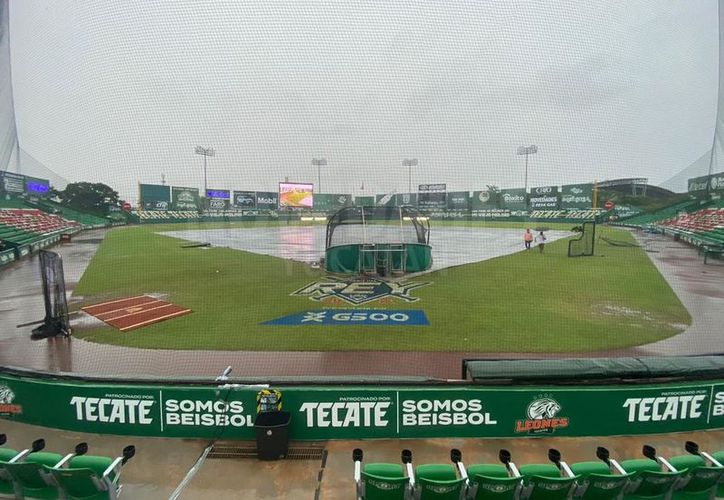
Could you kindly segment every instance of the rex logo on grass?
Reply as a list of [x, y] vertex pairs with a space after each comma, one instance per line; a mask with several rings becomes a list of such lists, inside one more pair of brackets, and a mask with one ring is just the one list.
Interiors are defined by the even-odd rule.
[[408, 302], [416, 302], [420, 298], [412, 296], [410, 292], [415, 289], [431, 284], [431, 282], [417, 282], [408, 280], [402, 281], [385, 281], [374, 278], [368, 278], [356, 280], [344, 280], [330, 277], [323, 280], [311, 283], [291, 293], [292, 296], [305, 296], [315, 301], [320, 302], [330, 298], [337, 298], [353, 305], [359, 305], [364, 304], [388, 297], [393, 297]]

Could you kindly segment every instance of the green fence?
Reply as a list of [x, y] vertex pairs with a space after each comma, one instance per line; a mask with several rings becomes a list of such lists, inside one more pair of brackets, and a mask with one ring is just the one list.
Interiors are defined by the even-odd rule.
[[[380, 387], [366, 386], [307, 387], [299, 386], [281, 387], [284, 409], [292, 413], [290, 437], [301, 440], [447, 437], [526, 437], [542, 435], [580, 436], [630, 435], [724, 428], [724, 380], [648, 385], [573, 387], [548, 386], [504, 387], [461, 386], [455, 387]], [[190, 438], [224, 437], [238, 439], [253, 439], [258, 386], [242, 386], [220, 389], [214, 386], [95, 383], [61, 379], [41, 379], [0, 373], [0, 417], [20, 422], [73, 431], [109, 434]]]

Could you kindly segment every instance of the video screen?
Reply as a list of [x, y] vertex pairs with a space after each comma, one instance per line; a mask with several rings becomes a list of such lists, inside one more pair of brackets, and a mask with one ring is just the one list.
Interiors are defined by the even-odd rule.
[[313, 208], [313, 184], [303, 183], [279, 183], [279, 207], [304, 208]]

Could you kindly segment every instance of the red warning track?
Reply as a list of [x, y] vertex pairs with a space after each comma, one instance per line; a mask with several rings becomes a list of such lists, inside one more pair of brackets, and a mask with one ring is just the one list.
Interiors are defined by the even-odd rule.
[[123, 332], [139, 328], [187, 314], [193, 311], [149, 296], [138, 296], [124, 299], [114, 300], [81, 308], [84, 312], [88, 313]]

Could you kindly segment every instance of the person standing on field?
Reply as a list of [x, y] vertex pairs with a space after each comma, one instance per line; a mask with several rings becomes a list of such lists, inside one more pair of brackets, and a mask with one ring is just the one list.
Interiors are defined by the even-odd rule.
[[535, 242], [538, 246], [540, 253], [542, 254], [544, 253], [544, 249], [545, 243], [547, 239], [544, 234], [541, 230], [538, 235], [535, 238]]
[[531, 246], [531, 242], [532, 244], [534, 237], [529, 227], [525, 232], [524, 235], [524, 242], [526, 250], [530, 250]]

